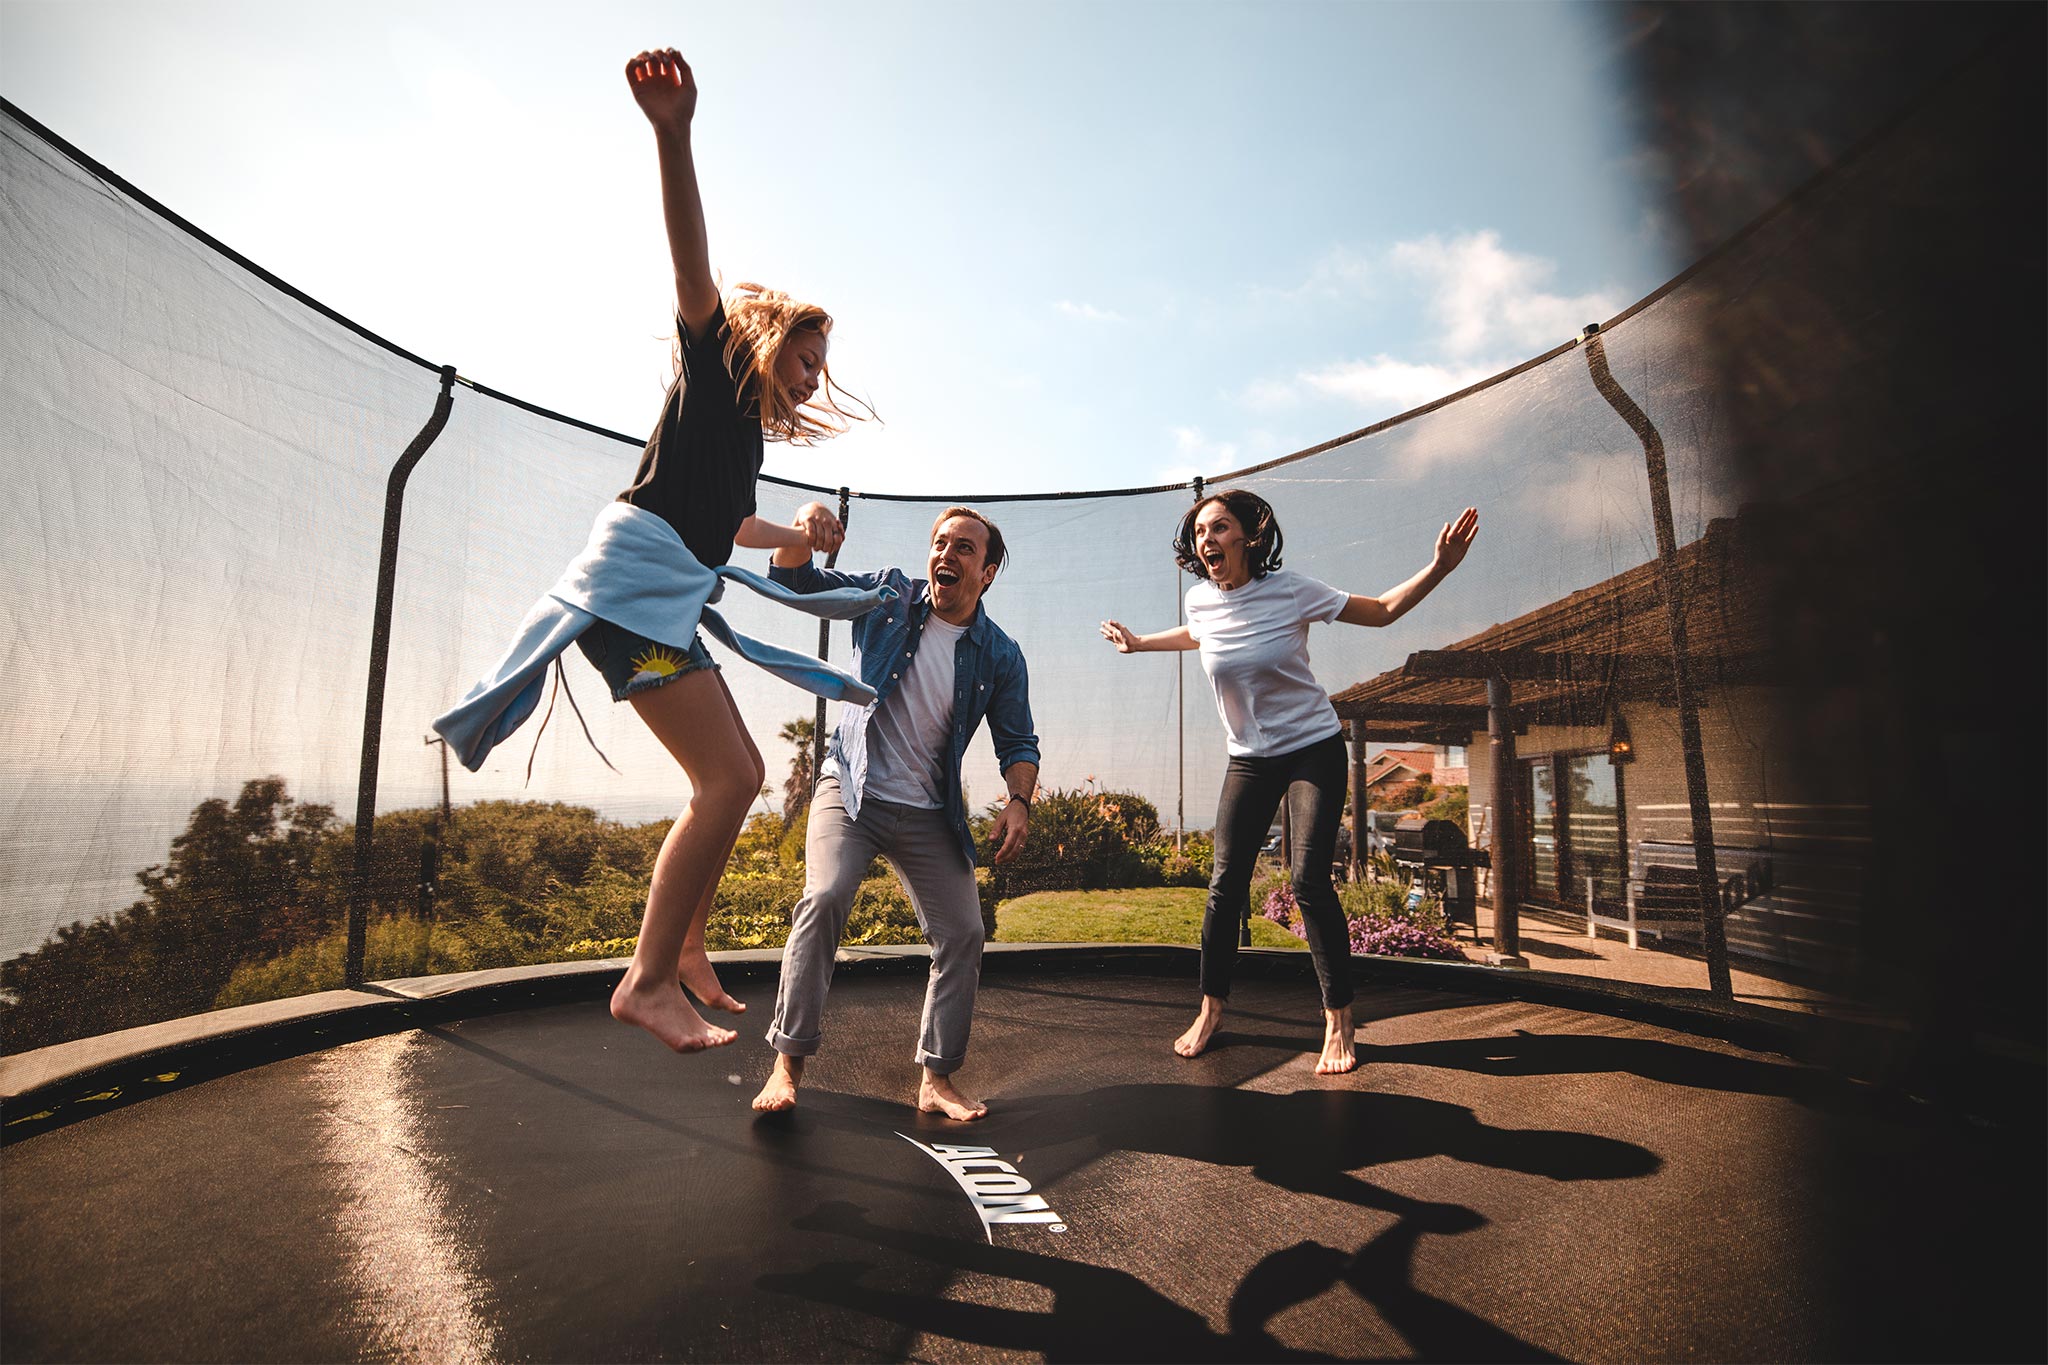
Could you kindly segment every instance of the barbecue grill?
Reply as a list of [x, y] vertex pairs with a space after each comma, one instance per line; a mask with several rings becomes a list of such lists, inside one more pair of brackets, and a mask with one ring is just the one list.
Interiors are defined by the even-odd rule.
[[1440, 820], [1410, 822], [1405, 819], [1394, 827], [1392, 856], [1396, 866], [1412, 876], [1421, 876], [1426, 890], [1438, 897], [1449, 925], [1466, 924], [1476, 930], [1476, 868], [1491, 866], [1488, 850], [1470, 848], [1464, 829], [1452, 821]]

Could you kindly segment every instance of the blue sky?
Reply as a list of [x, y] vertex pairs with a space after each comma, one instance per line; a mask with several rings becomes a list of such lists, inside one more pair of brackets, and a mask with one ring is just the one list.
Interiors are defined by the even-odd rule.
[[694, 63], [702, 93], [696, 140], [715, 261], [728, 281], [756, 279], [816, 298], [836, 314], [835, 370], [887, 420], [815, 451], [770, 449], [770, 473], [873, 491], [959, 493], [1065, 490], [1157, 483], [1268, 459], [1394, 414], [1546, 349], [1633, 301], [1680, 269], [1654, 201], [1654, 177], [1627, 144], [1614, 8], [1540, 4], [671, 5], [343, 5], [0, 3], [0, 93], [173, 209], [365, 326], [468, 377], [584, 419], [637, 434], [650, 425], [667, 375], [668, 277], [650, 140], [619, 73], [635, 49], [674, 44]]

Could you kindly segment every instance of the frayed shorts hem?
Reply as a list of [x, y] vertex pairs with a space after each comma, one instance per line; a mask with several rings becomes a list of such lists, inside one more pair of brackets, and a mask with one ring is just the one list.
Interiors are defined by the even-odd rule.
[[719, 667], [699, 636], [694, 636], [687, 651], [654, 641], [599, 618], [576, 639], [581, 652], [603, 677], [615, 702], [624, 702], [635, 694], [663, 686], [690, 673], [706, 669], [717, 671]]

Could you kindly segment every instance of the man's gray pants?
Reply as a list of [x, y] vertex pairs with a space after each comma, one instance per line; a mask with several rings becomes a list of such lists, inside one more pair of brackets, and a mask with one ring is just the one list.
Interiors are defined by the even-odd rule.
[[937, 1074], [949, 1074], [964, 1062], [977, 990], [984, 938], [974, 871], [943, 812], [867, 798], [857, 821], [848, 817], [839, 781], [829, 775], [820, 781], [809, 810], [805, 895], [794, 911], [791, 931], [784, 953], [774, 1019], [766, 1038], [779, 1054], [810, 1057], [820, 1049], [824, 1006], [838, 949], [863, 872], [877, 855], [892, 864], [909, 895], [933, 956], [915, 1061]]

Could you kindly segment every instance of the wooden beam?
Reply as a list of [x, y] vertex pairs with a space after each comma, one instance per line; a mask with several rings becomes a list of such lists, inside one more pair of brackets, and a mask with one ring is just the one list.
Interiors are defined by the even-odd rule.
[[[1672, 662], [1668, 652], [1602, 655], [1521, 647], [1500, 650], [1437, 650], [1412, 653], [1399, 672], [1405, 678], [1484, 681], [1495, 676], [1509, 681], [1580, 685], [1607, 685], [1624, 689], [1671, 690]], [[1763, 684], [1777, 676], [1767, 660], [1755, 655], [1724, 656], [1709, 654], [1692, 658], [1692, 674], [1697, 681], [1718, 685]]]
[[1345, 701], [1333, 697], [1332, 702], [1340, 718], [1348, 720], [1363, 720], [1373, 724], [1440, 723], [1455, 726], [1469, 724], [1474, 731], [1485, 728], [1488, 714], [1485, 705], [1454, 705], [1405, 703], [1394, 701]]
[[1519, 866], [1520, 850], [1515, 840], [1519, 824], [1516, 802], [1518, 792], [1513, 702], [1509, 682], [1497, 676], [1488, 680], [1487, 687], [1492, 723], [1489, 732], [1490, 777], [1495, 815], [1490, 835], [1492, 848], [1490, 877], [1493, 896], [1495, 965], [1527, 967], [1519, 951], [1518, 892], [1523, 873]]
[[1493, 650], [1434, 650], [1412, 653], [1401, 670], [1405, 677], [1418, 678], [1485, 680], [1496, 677], [1511, 681], [1567, 683], [1595, 683], [1631, 677], [1654, 677], [1668, 681], [1670, 669], [1669, 659], [1638, 655], [1603, 655], [1561, 651], [1547, 651], [1524, 647]]

